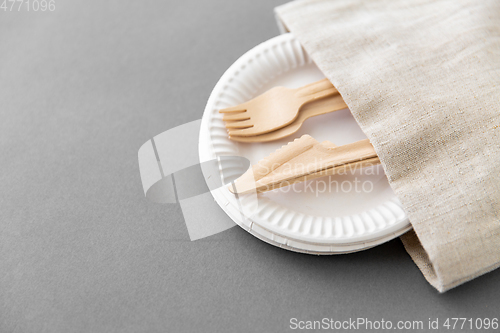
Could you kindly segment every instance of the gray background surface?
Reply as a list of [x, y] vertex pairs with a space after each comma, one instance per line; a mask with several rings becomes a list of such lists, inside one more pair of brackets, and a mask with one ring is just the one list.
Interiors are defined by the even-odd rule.
[[365, 318], [373, 320], [422, 320], [427, 326], [428, 318], [467, 317], [499, 317], [500, 271], [495, 271], [441, 295], [426, 282], [398, 239], [370, 250], [350, 255], [319, 257], [288, 252], [262, 242], [238, 227], [199, 241], [190, 242], [179, 206], [154, 204], [144, 199], [137, 162], [137, 150], [144, 142], [167, 129], [200, 118], [209, 94], [222, 73], [242, 54], [257, 44], [278, 34], [272, 8], [286, 1], [269, 0], [249, 1], [214, 0], [206, 1], [56, 1], [56, 10], [52, 12], [0, 11], [0, 114], [1, 176], [0, 211], [0, 332], [288, 332], [290, 317], [306, 320]]

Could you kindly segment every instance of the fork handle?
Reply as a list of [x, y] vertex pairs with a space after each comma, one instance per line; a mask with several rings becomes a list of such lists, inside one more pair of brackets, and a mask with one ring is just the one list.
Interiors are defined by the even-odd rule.
[[339, 93], [336, 88], [331, 88], [329, 89], [317, 92], [307, 96], [302, 97], [303, 101], [302, 104], [322, 99], [323, 99], [330, 96], [339, 95]]
[[345, 102], [342, 97], [343, 96], [337, 95], [339, 96], [334, 96], [316, 101], [312, 101], [303, 105], [300, 111], [300, 118], [305, 121], [307, 118], [332, 112], [348, 108], [347, 104]]
[[316, 94], [326, 90], [333, 89], [337, 92], [336, 88], [335, 88], [329, 80], [325, 78], [325, 79], [320, 80], [296, 89], [297, 96], [307, 96]]

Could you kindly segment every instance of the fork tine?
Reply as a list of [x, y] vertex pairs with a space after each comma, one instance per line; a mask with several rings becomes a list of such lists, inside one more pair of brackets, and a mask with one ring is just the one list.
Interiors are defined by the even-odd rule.
[[[230, 137], [231, 137], [250, 136], [254, 134], [255, 130], [254, 131], [253, 127], [249, 127], [245, 128], [240, 128], [238, 129], [236, 128], [228, 130], [228, 133]], [[239, 140], [234, 140], [237, 141]]]
[[251, 119], [247, 119], [247, 120], [231, 122], [227, 122], [226, 124], [226, 128], [229, 129], [238, 129], [252, 127], [255, 125]]
[[244, 106], [240, 104], [235, 106], [222, 109], [219, 110], [219, 113], [229, 113], [242, 112], [246, 111], [245, 107]]
[[223, 119], [223, 121], [237, 121], [250, 119], [249, 115], [245, 112], [238, 112], [240, 113], [224, 114]]

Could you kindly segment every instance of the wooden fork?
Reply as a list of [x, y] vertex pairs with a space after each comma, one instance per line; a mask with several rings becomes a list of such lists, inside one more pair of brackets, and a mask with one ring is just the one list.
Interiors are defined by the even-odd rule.
[[274, 131], [254, 136], [230, 136], [230, 140], [241, 142], [265, 142], [277, 140], [293, 134], [298, 131], [304, 122], [306, 120], [311, 117], [328, 113], [348, 108], [341, 95], [338, 94], [305, 104], [300, 110], [298, 117], [293, 122], [286, 126], [278, 129]]
[[297, 117], [302, 106], [309, 102], [337, 94], [337, 89], [330, 83], [328, 79], [324, 79], [299, 88], [293, 89], [282, 87], [275, 87], [251, 100], [236, 106], [220, 110], [219, 112], [224, 114], [223, 119], [226, 123], [226, 127], [230, 136], [254, 136], [270, 132], [286, 126], [294, 121]]

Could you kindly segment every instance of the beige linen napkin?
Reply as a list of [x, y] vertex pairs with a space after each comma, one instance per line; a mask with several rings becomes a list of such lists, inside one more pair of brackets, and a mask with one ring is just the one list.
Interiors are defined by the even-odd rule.
[[397, 1], [375, 0], [306, 0], [289, 3], [276, 9], [278, 20], [295, 35], [319, 67], [339, 90], [362, 129], [373, 144], [382, 162], [391, 185], [407, 212], [415, 231], [401, 237], [406, 248], [429, 282], [443, 292], [500, 266], [500, 0], [455, 0], [433, 1], [425, 0]]

